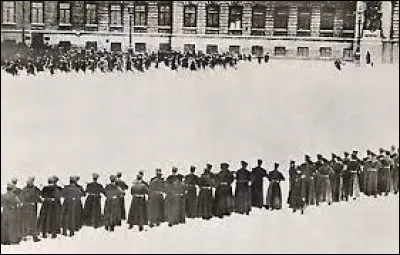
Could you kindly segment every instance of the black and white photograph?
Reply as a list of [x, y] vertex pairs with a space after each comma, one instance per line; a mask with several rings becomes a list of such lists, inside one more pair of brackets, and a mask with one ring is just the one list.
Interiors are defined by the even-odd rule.
[[2, 1], [1, 13], [1, 254], [185, 254], [264, 254], [399, 254], [399, 1], [62, 1]]

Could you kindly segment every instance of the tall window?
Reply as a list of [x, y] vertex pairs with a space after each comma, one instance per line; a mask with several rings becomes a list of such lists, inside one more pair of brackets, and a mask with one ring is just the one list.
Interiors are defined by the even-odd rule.
[[255, 28], [261, 29], [265, 28], [266, 11], [265, 7], [260, 5], [256, 5], [253, 9], [253, 14], [252, 27]]
[[321, 47], [320, 50], [320, 57], [323, 58], [331, 58], [332, 56], [332, 48], [330, 47]]
[[113, 26], [121, 26], [122, 24], [122, 6], [118, 4], [111, 4], [110, 7], [110, 25]]
[[146, 26], [147, 24], [147, 6], [145, 2], [140, 2], [135, 5], [135, 18], [134, 22], [135, 26]]
[[159, 26], [171, 26], [172, 22], [171, 16], [172, 18], [171, 11], [171, 6], [172, 5], [163, 3], [159, 5], [159, 7], [158, 22]]
[[59, 5], [59, 24], [62, 25], [67, 25], [71, 24], [71, 4], [69, 3], [62, 3], [62, 1]]
[[9, 24], [16, 23], [15, 8], [15, 1], [2, 1], [2, 23], [5, 24]]
[[311, 8], [309, 7], [299, 7], [298, 10], [298, 16], [297, 29], [300, 30], [310, 30], [311, 28]]
[[331, 7], [323, 7], [321, 11], [321, 17], [320, 30], [333, 30], [334, 24], [334, 19], [335, 9]]
[[197, 7], [194, 5], [188, 5], [184, 7], [184, 27], [196, 27], [197, 25]]
[[242, 16], [243, 8], [240, 6], [230, 6], [229, 11], [229, 29], [242, 29]]
[[344, 12], [343, 26], [343, 30], [354, 30], [355, 26], [355, 14], [353, 9], [346, 9]]
[[93, 3], [87, 3], [85, 6], [85, 16], [86, 24], [89, 25], [97, 25], [97, 4]]
[[36, 24], [43, 24], [44, 22], [44, 2], [31, 2], [31, 23]]
[[286, 5], [285, 7], [277, 7], [275, 8], [274, 17], [274, 28], [277, 29], [284, 29], [286, 30], [288, 26], [289, 13], [289, 9]]
[[215, 5], [211, 5], [207, 6], [207, 16], [206, 20], [207, 20], [206, 26], [209, 27], [214, 28], [218, 28], [219, 26], [220, 11], [219, 6], [214, 4]]

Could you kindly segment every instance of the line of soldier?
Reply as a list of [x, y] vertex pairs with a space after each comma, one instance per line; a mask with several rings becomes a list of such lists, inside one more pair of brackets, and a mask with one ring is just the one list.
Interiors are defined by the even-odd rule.
[[321, 155], [317, 155], [317, 161], [313, 162], [307, 154], [305, 157], [305, 162], [297, 166], [292, 161], [289, 170], [289, 194], [287, 202], [294, 212], [298, 210], [304, 213], [305, 208], [310, 205], [314, 205], [318, 206], [322, 202], [327, 202], [329, 205], [334, 202], [347, 201], [352, 198], [354, 200], [360, 197], [360, 193], [377, 198], [378, 194], [386, 196], [391, 192], [397, 194], [399, 190], [399, 150], [392, 146], [390, 151], [381, 148], [378, 155], [370, 150], [367, 151], [367, 156], [361, 160], [358, 156], [358, 151], [353, 151], [352, 154], [345, 152], [343, 158], [333, 153], [330, 160], [326, 159]]
[[[144, 181], [144, 173], [140, 171], [132, 185], [130, 191], [132, 198], [128, 216], [125, 207], [125, 192], [130, 188], [121, 178], [123, 174], [111, 175], [109, 184], [104, 187], [98, 182], [99, 174], [92, 174], [93, 181], [87, 184], [86, 189], [78, 184], [79, 176], [70, 177], [70, 184], [61, 187], [57, 184], [59, 180], [55, 176], [48, 178], [48, 185], [41, 190], [34, 185], [34, 178], [29, 178], [27, 185], [23, 190], [17, 188], [17, 180], [13, 179], [7, 187], [7, 193], [2, 196], [2, 205], [1, 244], [17, 244], [31, 235], [36, 243], [40, 232], [45, 239], [49, 234], [54, 239], [59, 234], [72, 236], [85, 225], [97, 228], [103, 227], [112, 233], [126, 219], [130, 230], [136, 226], [142, 232], [145, 226], [155, 227], [165, 222], [171, 227], [178, 224], [184, 224], [187, 218], [200, 218], [208, 220], [214, 217], [222, 218], [230, 215], [234, 212], [249, 215], [253, 207], [275, 210], [282, 210], [282, 195], [280, 183], [286, 179], [279, 170], [279, 164], [275, 162], [273, 171], [267, 172], [262, 166], [262, 160], [258, 160], [256, 167], [249, 171], [247, 162], [241, 161], [242, 167], [236, 171], [229, 171], [229, 163], [222, 163], [219, 173], [212, 173], [212, 165], [208, 163], [201, 176], [195, 174], [196, 168], [192, 166], [188, 175], [184, 176], [178, 173], [178, 168], [173, 168], [171, 175], [164, 179], [161, 169], [156, 169], [156, 175], [148, 183]], [[305, 162], [298, 166], [291, 160], [289, 171], [289, 190], [288, 203], [295, 213], [298, 209], [303, 214], [306, 207], [314, 204], [348, 201], [350, 197], [355, 199], [360, 196], [360, 191], [369, 196], [386, 195], [393, 190], [396, 195], [399, 187], [399, 151], [392, 147], [391, 151], [380, 150], [380, 156], [367, 150], [367, 157], [361, 160], [357, 156], [357, 150], [350, 155], [345, 153], [344, 159], [332, 153], [332, 160], [327, 160], [321, 155], [317, 155], [317, 162], [312, 162], [310, 157], [306, 154]], [[270, 180], [264, 205], [264, 191], [263, 186], [264, 178]], [[102, 210], [102, 195], [106, 198], [103, 212]], [[42, 203], [38, 219], [38, 203]], [[83, 205], [82, 197], [87, 197]]]
[[[166, 67], [176, 71], [180, 68], [194, 71], [209, 68], [213, 69], [218, 66], [225, 68], [231, 67], [235, 69], [239, 61], [252, 61], [252, 55], [245, 55], [243, 54], [235, 55], [228, 53], [221, 53], [205, 54], [200, 51], [183, 53], [174, 51], [168, 52], [161, 52], [161, 51], [142, 54], [135, 54], [131, 51], [124, 53], [91, 50], [63, 50], [50, 48], [43, 52], [36, 52], [32, 50], [21, 52], [17, 52], [6, 59], [2, 59], [2, 68], [8, 73], [14, 75], [18, 75], [20, 70], [26, 70], [28, 75], [35, 75], [40, 72], [48, 70], [52, 76], [57, 71], [69, 73], [74, 71], [84, 73], [89, 72], [94, 73], [97, 71], [104, 73], [115, 72], [144, 72], [152, 67], [158, 68], [161, 63]], [[265, 62], [269, 62], [269, 53], [264, 56], [257, 56], [258, 62], [261, 64], [263, 57]]]

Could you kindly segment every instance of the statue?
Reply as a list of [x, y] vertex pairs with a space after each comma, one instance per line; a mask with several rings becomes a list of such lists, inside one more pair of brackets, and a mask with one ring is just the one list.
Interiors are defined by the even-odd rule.
[[381, 23], [382, 14], [380, 11], [381, 4], [380, 1], [367, 1], [366, 4], [366, 9], [364, 12], [365, 21], [364, 22], [364, 30], [368, 30], [372, 32], [374, 32], [377, 30], [381, 30], [382, 22]]

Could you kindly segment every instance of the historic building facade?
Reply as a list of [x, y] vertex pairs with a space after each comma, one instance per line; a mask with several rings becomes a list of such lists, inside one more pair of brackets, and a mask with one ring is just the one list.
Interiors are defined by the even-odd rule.
[[399, 1], [1, 1], [1, 43], [22, 42], [35, 47], [45, 44], [58, 44], [65, 47], [95, 47], [101, 49], [120, 51], [130, 48], [137, 52], [164, 50], [172, 49], [182, 51], [191, 50], [207, 52], [231, 52], [257, 55], [269, 52], [272, 57], [311, 59], [328, 59], [337, 58], [352, 59], [358, 48], [363, 55], [369, 50], [378, 62], [399, 62]]

